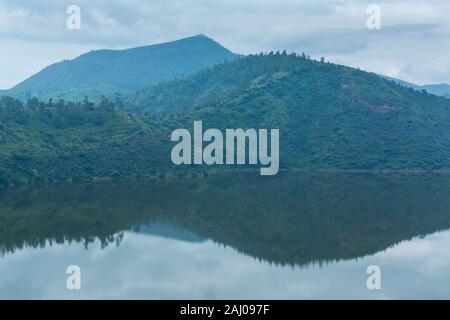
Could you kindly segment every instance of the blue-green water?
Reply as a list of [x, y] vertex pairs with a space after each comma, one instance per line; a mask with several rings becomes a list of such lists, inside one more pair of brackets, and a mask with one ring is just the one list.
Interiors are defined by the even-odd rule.
[[[86, 183], [4, 191], [0, 195], [0, 246], [2, 253], [0, 260], [0, 298], [57, 299], [327, 299], [371, 299], [450, 298], [450, 231], [450, 175], [314, 174], [292, 172], [267, 179], [251, 174], [225, 174], [191, 178], [168, 178], [156, 181]], [[69, 290], [66, 286], [66, 267], [77, 264], [81, 269], [81, 290]], [[368, 290], [366, 268], [377, 264], [381, 270], [381, 290]]]

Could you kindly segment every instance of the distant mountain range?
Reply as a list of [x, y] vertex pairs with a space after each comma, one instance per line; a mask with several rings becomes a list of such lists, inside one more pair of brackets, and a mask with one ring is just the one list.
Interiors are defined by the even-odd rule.
[[123, 50], [104, 50], [92, 51], [72, 60], [68, 60], [53, 64], [10, 89], [0, 93], [22, 99], [27, 99], [33, 96], [42, 99], [62, 99], [78, 101], [87, 96], [92, 100], [98, 99], [101, 95], [110, 96], [117, 93], [126, 94], [149, 87], [159, 82], [173, 80], [225, 61], [234, 59], [238, 56], [204, 35], [198, 35], [172, 42]]
[[[223, 62], [232, 60], [242, 55], [233, 53], [215, 41], [202, 34], [171, 42], [122, 50], [102, 50], [92, 51], [72, 60], [67, 60], [53, 64], [8, 90], [0, 90], [0, 95], [6, 95], [24, 100], [34, 97], [44, 100], [51, 99], [55, 100], [62, 99], [74, 101], [82, 101], [86, 95], [93, 101], [98, 101], [103, 96], [111, 98], [117, 95], [123, 96], [132, 95], [137, 91], [147, 89], [159, 83], [183, 78], [199, 71]], [[420, 86], [400, 80], [386, 77], [405, 86], [419, 90], [423, 90], [436, 95], [450, 98], [450, 84], [435, 84]]]
[[440, 84], [426, 85], [422, 86], [423, 89], [430, 93], [440, 96], [444, 96], [448, 98], [450, 98], [450, 85], [445, 83], [444, 84]]
[[445, 83], [441, 84], [437, 84], [425, 85], [422, 86], [390, 77], [385, 77], [387, 78], [398, 83], [399, 84], [406, 87], [412, 88], [416, 90], [424, 90], [428, 92], [429, 93], [439, 96], [443, 96], [447, 98], [450, 98], [450, 85]]

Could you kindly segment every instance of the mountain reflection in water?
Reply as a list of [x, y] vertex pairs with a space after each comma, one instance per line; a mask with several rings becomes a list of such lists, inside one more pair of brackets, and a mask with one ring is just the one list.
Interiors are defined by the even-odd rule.
[[120, 245], [125, 230], [156, 235], [192, 242], [200, 242], [209, 239], [217, 243], [229, 246], [246, 255], [276, 264], [302, 266], [356, 258], [376, 253], [405, 240], [450, 228], [450, 176], [421, 174], [414, 175], [390, 174], [284, 172], [274, 177], [263, 177], [249, 173], [224, 173], [184, 178], [179, 177], [131, 182], [111, 182], [59, 185], [3, 191], [0, 195], [0, 250], [4, 256], [26, 247], [44, 247], [55, 243], [72, 242], [83, 242], [86, 248], [98, 238], [104, 248], [111, 244]]

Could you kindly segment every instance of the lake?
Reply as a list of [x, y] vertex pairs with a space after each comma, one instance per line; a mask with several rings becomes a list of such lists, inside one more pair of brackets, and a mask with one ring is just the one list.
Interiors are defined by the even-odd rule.
[[[206, 299], [381, 299], [450, 298], [450, 176], [443, 174], [395, 174], [292, 172], [280, 172], [275, 177], [261, 177], [255, 172], [195, 174], [188, 177], [168, 176], [161, 178], [128, 182], [114, 181], [65, 184], [4, 190], [0, 194], [0, 299]], [[81, 290], [69, 290], [66, 285], [67, 267], [77, 265], [81, 272]], [[374, 265], [381, 269], [381, 290], [367, 289], [367, 268]]]

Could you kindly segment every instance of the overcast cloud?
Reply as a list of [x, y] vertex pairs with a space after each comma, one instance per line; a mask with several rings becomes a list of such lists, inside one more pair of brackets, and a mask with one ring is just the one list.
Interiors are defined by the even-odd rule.
[[[327, 60], [395, 77], [420, 84], [450, 82], [450, 0], [387, 0], [383, 1], [349, 0], [166, 0], [143, 1], [133, 0], [75, 0], [71, 1], [51, 0], [42, 1], [30, 0], [0, 0], [0, 89], [9, 88], [50, 64], [65, 59], [71, 59], [91, 49], [110, 48], [122, 48], [159, 43], [202, 33], [216, 40], [234, 52], [247, 54], [255, 52], [285, 49], [289, 51], [305, 52], [315, 57], [325, 56]], [[81, 7], [82, 21], [82, 30], [67, 30], [66, 25], [66, 9], [71, 3]], [[366, 29], [367, 7], [372, 4], [379, 5], [382, 11], [382, 30], [370, 30]]]

